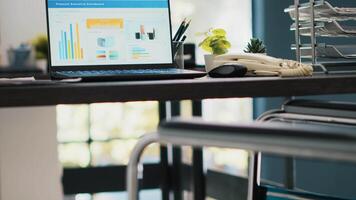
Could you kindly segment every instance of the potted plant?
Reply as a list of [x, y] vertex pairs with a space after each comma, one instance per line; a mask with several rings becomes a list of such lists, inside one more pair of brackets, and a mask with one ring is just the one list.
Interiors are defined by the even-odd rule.
[[34, 39], [32, 41], [32, 45], [35, 51], [36, 63], [37, 67], [38, 67], [44, 71], [48, 70], [47, 69], [48, 59], [48, 40], [46, 35], [39, 35]]
[[231, 47], [231, 43], [228, 40], [226, 31], [223, 29], [210, 29], [209, 31], [204, 33], [200, 34], [205, 36], [205, 38], [199, 45], [200, 48], [209, 53], [211, 53], [209, 55], [205, 55], [205, 64], [208, 72], [209, 71], [210, 71], [213, 65], [214, 57], [228, 53], [228, 51]]
[[246, 53], [251, 53], [262, 54], [266, 54], [266, 48], [262, 41], [257, 38], [252, 38], [248, 44], [245, 50], [243, 51]]

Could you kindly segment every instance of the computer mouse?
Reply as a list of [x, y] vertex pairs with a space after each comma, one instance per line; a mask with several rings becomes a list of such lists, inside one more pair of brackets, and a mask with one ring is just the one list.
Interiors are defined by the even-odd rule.
[[230, 64], [224, 64], [226, 65], [219, 66], [212, 70], [208, 73], [210, 77], [215, 78], [223, 78], [240, 77], [244, 77], [246, 74], [248, 70], [247, 67], [243, 66], [244, 65]]

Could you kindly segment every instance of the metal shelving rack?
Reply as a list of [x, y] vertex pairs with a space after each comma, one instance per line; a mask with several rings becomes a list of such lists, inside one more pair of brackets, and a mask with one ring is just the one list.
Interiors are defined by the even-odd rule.
[[[325, 73], [329, 73], [325, 66], [318, 61], [318, 58], [329, 58], [356, 59], [356, 46], [349, 45], [347, 46], [327, 45], [318, 43], [317, 38], [318, 36], [327, 37], [356, 37], [356, 28], [350, 30], [344, 30], [337, 21], [356, 20], [356, 8], [347, 8], [341, 9], [332, 7], [330, 4], [323, 0], [315, 1], [317, 0], [310, 0], [306, 3], [301, 3], [301, 0], [294, 0], [294, 7], [292, 6], [286, 9], [285, 12], [290, 14], [295, 23], [290, 29], [295, 32], [295, 43], [291, 48], [296, 51], [296, 60], [302, 62], [302, 59], [309, 58], [313, 66], [321, 68]], [[320, 12], [320, 9], [325, 9], [329, 8], [330, 19], [326, 13], [317, 13], [318, 17], [315, 12]], [[303, 44], [302, 39], [303, 35], [305, 37], [310, 37], [310, 44]], [[331, 34], [321, 34], [322, 31], [327, 32], [331, 32]], [[345, 34], [340, 34], [343, 30]]]
[[[295, 14], [295, 25], [296, 23], [295, 32], [295, 39], [296, 43], [295, 47], [296, 53], [296, 59], [297, 61], [301, 61], [301, 47], [303, 46], [301, 43], [300, 24], [300, 14], [299, 10], [300, 6], [300, 0], [294, 0]], [[316, 56], [316, 44], [315, 23], [315, 9], [314, 11], [315, 5], [315, 0], [310, 0], [310, 14], [311, 18], [310, 19], [310, 23], [312, 24], [311, 29], [311, 33], [310, 40], [311, 38], [312, 58], [312, 64], [316, 64], [317, 59]]]

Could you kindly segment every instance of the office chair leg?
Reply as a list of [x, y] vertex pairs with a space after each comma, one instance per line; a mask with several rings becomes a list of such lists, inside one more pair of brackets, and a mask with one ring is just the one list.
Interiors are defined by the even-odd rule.
[[250, 152], [249, 155], [249, 159], [248, 182], [248, 187], [247, 200], [253, 200], [253, 196], [254, 180], [254, 175], [255, 163], [256, 161], [254, 152]]
[[126, 181], [127, 181], [126, 185], [127, 185], [128, 200], [138, 200], [138, 166], [140, 159], [141, 156], [145, 148], [151, 144], [158, 142], [159, 138], [159, 136], [156, 132], [155, 134], [149, 134], [141, 138], [136, 145], [131, 154], [129, 163], [127, 167]]
[[258, 199], [258, 188], [260, 184], [260, 180], [261, 160], [261, 153], [259, 152], [250, 152], [249, 155], [249, 167], [248, 190], [248, 194], [247, 199], [250, 200], [254, 200]]

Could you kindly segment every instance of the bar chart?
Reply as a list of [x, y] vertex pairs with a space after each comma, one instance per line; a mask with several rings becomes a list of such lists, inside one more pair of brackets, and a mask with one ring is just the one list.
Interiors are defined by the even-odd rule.
[[80, 33], [79, 28], [79, 24], [77, 23], [75, 24], [69, 24], [69, 25], [67, 30], [62, 30], [61, 33], [61, 38], [58, 44], [59, 48], [59, 59], [62, 60], [80, 60], [84, 59], [84, 54], [83, 49], [81, 46]]
[[147, 40], [145, 39], [151, 40], [155, 40], [156, 38], [156, 29], [154, 28], [152, 28], [152, 32], [146, 32], [146, 28], [145, 25], [140, 25], [140, 29], [139, 32], [135, 32], [135, 39], [138, 40]]

